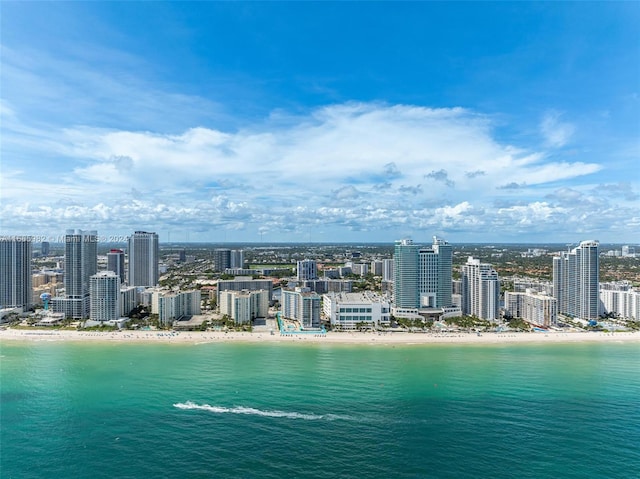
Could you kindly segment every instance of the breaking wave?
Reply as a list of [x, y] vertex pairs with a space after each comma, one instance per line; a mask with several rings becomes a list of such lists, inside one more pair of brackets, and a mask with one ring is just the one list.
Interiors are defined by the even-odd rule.
[[332, 414], [324, 414], [324, 415], [282, 411], [276, 410], [262, 410], [254, 408], [239, 406], [229, 408], [220, 406], [213, 406], [206, 404], [197, 404], [190, 401], [183, 403], [176, 403], [172, 405], [178, 409], [187, 410], [202, 410], [218, 414], [224, 414], [228, 413], [232, 414], [253, 415], [268, 417], [310, 420], [325, 420], [329, 421], [338, 420], [347, 420], [352, 419], [348, 416], [343, 416]]

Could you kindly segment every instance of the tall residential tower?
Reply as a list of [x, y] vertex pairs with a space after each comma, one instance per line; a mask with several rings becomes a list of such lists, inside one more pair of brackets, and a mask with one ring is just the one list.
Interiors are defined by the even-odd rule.
[[64, 313], [66, 317], [77, 319], [84, 319], [89, 316], [90, 306], [90, 277], [97, 273], [97, 245], [98, 239], [96, 231], [77, 230], [67, 230], [65, 237], [65, 263], [64, 276], [65, 298], [53, 298], [52, 303], [54, 311]]
[[568, 252], [564, 252], [553, 258], [553, 288], [559, 313], [585, 320], [597, 320], [600, 313], [599, 284], [599, 242], [594, 240], [580, 242], [579, 246]]
[[5, 308], [22, 308], [24, 312], [29, 308], [32, 302], [32, 241], [30, 237], [8, 237], [2, 236], [0, 239], [0, 309]]
[[119, 249], [111, 249], [107, 254], [107, 270], [115, 273], [120, 279], [121, 284], [124, 284], [125, 280], [125, 255], [123, 250]]
[[498, 275], [491, 265], [486, 263], [481, 263], [479, 259], [469, 257], [467, 263], [462, 266], [462, 313], [468, 315], [488, 320], [499, 320], [500, 305], [499, 301], [500, 295], [500, 285]]
[[128, 284], [132, 286], [144, 286], [149, 287], [158, 285], [159, 275], [158, 263], [159, 257], [159, 250], [158, 235], [153, 232], [137, 231], [129, 238], [128, 263]]

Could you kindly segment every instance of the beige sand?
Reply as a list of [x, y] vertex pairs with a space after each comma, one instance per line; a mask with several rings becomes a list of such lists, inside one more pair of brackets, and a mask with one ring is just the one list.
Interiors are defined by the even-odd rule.
[[462, 343], [477, 344], [524, 343], [560, 343], [580, 341], [640, 342], [640, 332], [621, 332], [611, 333], [589, 332], [483, 333], [480, 337], [475, 333], [413, 333], [397, 332], [391, 333], [329, 332], [324, 335], [318, 334], [302, 334], [282, 336], [278, 333], [272, 334], [261, 332], [186, 332], [146, 331], [92, 332], [49, 330], [9, 329], [0, 330], [0, 341], [17, 340], [42, 341], [75, 341], [142, 342], [190, 343], [192, 344], [226, 342], [327, 343], [342, 344], [396, 344], [401, 345]]

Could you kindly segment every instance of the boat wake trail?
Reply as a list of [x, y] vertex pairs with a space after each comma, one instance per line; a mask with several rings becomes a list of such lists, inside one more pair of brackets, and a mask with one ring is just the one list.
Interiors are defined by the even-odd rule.
[[197, 404], [190, 401], [183, 403], [176, 403], [172, 405], [178, 409], [187, 410], [202, 410], [218, 414], [231, 414], [252, 415], [277, 418], [299, 419], [312, 421], [317, 420], [333, 421], [336, 420], [348, 420], [352, 419], [351, 417], [332, 414], [324, 414], [324, 415], [282, 411], [276, 410], [262, 410], [254, 408], [239, 406], [229, 408], [220, 406], [213, 406], [206, 404]]

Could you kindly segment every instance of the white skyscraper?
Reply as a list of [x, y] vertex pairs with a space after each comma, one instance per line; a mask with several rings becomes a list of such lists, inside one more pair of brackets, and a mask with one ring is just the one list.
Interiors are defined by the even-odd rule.
[[499, 318], [500, 305], [499, 306], [500, 288], [499, 279], [497, 273], [490, 264], [481, 263], [480, 260], [469, 256], [467, 263], [462, 266], [462, 310], [463, 314], [477, 317], [481, 319], [491, 320], [495, 320]]
[[5, 308], [22, 308], [24, 311], [30, 307], [32, 300], [32, 242], [30, 237], [16, 238], [18, 237], [0, 237], [0, 309]]
[[98, 240], [97, 231], [67, 230], [65, 237], [65, 263], [64, 275], [65, 297], [52, 299], [53, 311], [64, 313], [67, 318], [82, 319], [89, 317], [90, 303], [90, 277], [97, 273], [97, 244]]
[[159, 257], [159, 250], [158, 235], [153, 232], [136, 231], [129, 239], [129, 244], [128, 257], [129, 261], [128, 266], [128, 284], [134, 286], [144, 286], [148, 287], [157, 285], [159, 277], [158, 263]]
[[553, 258], [553, 284], [554, 296], [557, 300], [559, 313], [585, 320], [597, 320], [600, 314], [599, 281], [599, 244], [596, 240], [581, 241], [579, 246], [568, 252], [564, 252]]
[[90, 319], [96, 321], [112, 321], [117, 320], [120, 316], [120, 279], [118, 275], [111, 271], [102, 271], [90, 277]]

